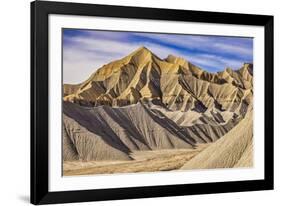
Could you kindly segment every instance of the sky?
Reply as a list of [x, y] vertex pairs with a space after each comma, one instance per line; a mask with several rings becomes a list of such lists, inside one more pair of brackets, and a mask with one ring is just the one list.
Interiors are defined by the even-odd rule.
[[209, 72], [215, 72], [223, 70], [227, 67], [234, 69], [240, 68], [245, 62], [249, 63], [253, 63], [253, 38], [217, 36], [192, 35], [182, 34], [173, 34], [151, 33], [129, 32], [105, 31], [70, 29], [63, 29], [63, 82], [73, 84], [80, 83], [85, 80], [100, 67], [112, 61], [125, 57], [143, 45], [163, 60], [170, 54], [181, 57]]

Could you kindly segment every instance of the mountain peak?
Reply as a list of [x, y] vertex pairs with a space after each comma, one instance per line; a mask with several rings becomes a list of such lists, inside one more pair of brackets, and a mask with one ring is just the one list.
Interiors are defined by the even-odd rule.
[[144, 54], [142, 53], [147, 54], [152, 54], [152, 52], [147, 48], [143, 46], [140, 47], [133, 52], [132, 51], [132, 55], [137, 54]]
[[153, 56], [155, 56], [150, 50], [143, 46], [141, 47], [140, 47], [127, 56], [128, 57], [125, 57], [130, 59], [130, 61], [134, 61], [137, 65], [144, 63], [151, 60]]
[[142, 51], [143, 50], [151, 52], [149, 49], [144, 46], [139, 47], [136, 51]]

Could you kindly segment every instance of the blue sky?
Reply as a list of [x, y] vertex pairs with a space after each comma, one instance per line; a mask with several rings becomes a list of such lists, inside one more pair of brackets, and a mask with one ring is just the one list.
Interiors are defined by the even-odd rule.
[[172, 34], [141, 33], [139, 32], [124, 32], [102, 31], [90, 30], [68, 29], [63, 29], [63, 79], [64, 83], [80, 83], [86, 79], [97, 69], [103, 65], [115, 60], [119, 59], [129, 54], [141, 46], [145, 46], [160, 58], [165, 58], [170, 54], [177, 56], [182, 57], [196, 65], [210, 72], [215, 72], [223, 70], [227, 67], [234, 69], [240, 68], [244, 62], [253, 62], [253, 38], [248, 38], [213, 36], [192, 35]]

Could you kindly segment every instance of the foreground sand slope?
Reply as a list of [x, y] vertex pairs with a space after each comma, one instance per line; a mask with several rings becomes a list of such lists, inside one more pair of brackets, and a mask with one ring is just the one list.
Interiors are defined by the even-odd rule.
[[231, 130], [227, 134], [210, 146], [196, 156], [185, 164], [181, 169], [199, 169], [222, 168], [245, 167], [251, 167], [253, 163], [252, 153], [253, 153], [252, 143], [253, 139], [253, 130], [252, 111], [249, 111], [243, 120], [236, 126]]

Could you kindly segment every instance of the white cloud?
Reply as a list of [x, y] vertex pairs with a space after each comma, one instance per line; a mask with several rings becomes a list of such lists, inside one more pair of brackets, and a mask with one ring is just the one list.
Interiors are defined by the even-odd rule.
[[233, 45], [222, 43], [216, 43], [213, 45], [214, 49], [216, 49], [227, 52], [228, 53], [237, 53], [241, 55], [248, 55], [246, 56], [252, 55], [253, 52], [251, 48], [244, 47], [240, 45]]
[[[245, 56], [243, 55], [251, 56], [253, 51], [251, 46], [244, 44], [230, 44], [230, 40], [225, 40], [228, 38], [224, 37], [224, 40], [219, 40], [219, 39], [215, 37], [202, 36], [188, 35], [190, 36], [182, 35], [177, 35], [175, 36], [163, 34], [156, 34], [158, 35], [153, 34], [137, 33], [136, 36], [149, 38], [171, 44], [177, 46], [182, 47], [186, 47], [190, 49], [196, 49], [200, 48], [200, 50], [208, 52], [214, 52], [219, 53], [217, 52], [233, 54], [239, 56]], [[228, 37], [231, 38], [233, 37]]]
[[79, 83], [83, 81], [92, 74], [95, 70], [99, 68], [103, 65], [117, 59], [119, 59], [127, 55], [135, 49], [136, 49], [136, 46], [128, 44], [124, 44], [116, 41], [103, 40], [103, 41], [86, 38], [76, 38], [72, 40], [73, 46], [64, 46], [63, 57], [63, 65], [64, 75], [63, 79], [65, 83]]

